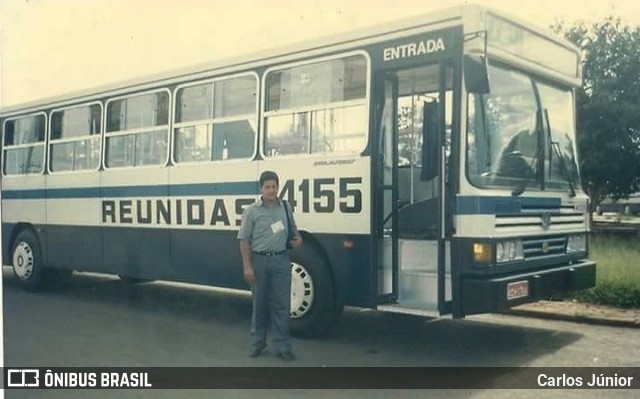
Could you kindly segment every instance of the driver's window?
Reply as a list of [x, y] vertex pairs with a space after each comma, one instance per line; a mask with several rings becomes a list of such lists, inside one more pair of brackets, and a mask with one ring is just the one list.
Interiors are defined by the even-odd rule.
[[468, 174], [471, 182], [479, 186], [496, 185], [512, 186], [516, 182], [525, 180], [535, 176], [538, 133], [537, 125], [539, 117], [533, 87], [529, 78], [517, 72], [491, 67], [492, 93], [484, 95], [472, 94], [468, 100], [468, 111], [467, 142]]

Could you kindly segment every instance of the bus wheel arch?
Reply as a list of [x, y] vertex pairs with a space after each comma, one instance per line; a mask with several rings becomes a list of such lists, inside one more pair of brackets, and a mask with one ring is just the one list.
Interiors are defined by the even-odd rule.
[[14, 274], [24, 288], [30, 291], [37, 291], [42, 288], [44, 280], [44, 270], [42, 254], [40, 243], [37, 235], [31, 226], [25, 225], [20, 228], [16, 228], [16, 232], [15, 237], [12, 241], [11, 252], [11, 258]]
[[28, 223], [20, 222], [15, 225], [11, 231], [9, 240], [7, 242], [8, 248], [7, 248], [9, 256], [9, 261], [12, 262], [13, 260], [12, 254], [16, 240], [18, 236], [22, 231], [27, 229], [32, 231], [35, 235], [35, 229], [32, 225]]
[[291, 320], [291, 330], [294, 335], [305, 337], [311, 337], [320, 336], [326, 333], [334, 323], [339, 312], [336, 304], [335, 285], [330, 265], [322, 247], [309, 233], [300, 232], [304, 243], [302, 247], [291, 251], [290, 255], [292, 279]]

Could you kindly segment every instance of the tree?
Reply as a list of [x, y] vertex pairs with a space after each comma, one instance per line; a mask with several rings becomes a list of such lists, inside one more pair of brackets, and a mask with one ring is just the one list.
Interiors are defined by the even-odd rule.
[[625, 198], [640, 189], [640, 61], [640, 28], [623, 25], [619, 19], [609, 17], [603, 21], [589, 25], [579, 23], [567, 28], [562, 22], [552, 28], [582, 49], [583, 62], [583, 86], [577, 93], [577, 111], [578, 151], [583, 188], [590, 198], [590, 213], [607, 197], [616, 199]]

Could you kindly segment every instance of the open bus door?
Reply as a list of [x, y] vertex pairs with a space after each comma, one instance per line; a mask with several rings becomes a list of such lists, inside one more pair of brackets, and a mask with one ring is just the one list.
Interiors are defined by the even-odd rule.
[[403, 312], [417, 312], [437, 315], [451, 312], [451, 277], [445, 223], [446, 190], [443, 183], [446, 169], [446, 150], [451, 127], [452, 79], [451, 67], [443, 63], [387, 71], [378, 83], [377, 129], [378, 145], [376, 168], [376, 183], [377, 205], [376, 209], [378, 309]]
[[397, 302], [398, 286], [398, 242], [397, 215], [398, 187], [397, 183], [398, 173], [398, 137], [397, 114], [398, 80], [396, 74], [387, 74], [382, 82], [384, 95], [382, 106], [379, 110], [378, 136], [379, 140], [378, 164], [376, 190], [379, 200], [376, 211], [378, 258], [377, 272], [378, 303], [393, 303]]

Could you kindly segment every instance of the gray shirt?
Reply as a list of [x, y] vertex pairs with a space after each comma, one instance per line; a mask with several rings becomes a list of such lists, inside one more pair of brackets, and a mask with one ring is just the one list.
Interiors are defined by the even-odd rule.
[[[260, 199], [245, 209], [243, 213], [241, 226], [237, 238], [240, 240], [246, 240], [250, 242], [251, 250], [255, 252], [277, 252], [285, 250], [288, 236], [287, 220], [284, 205], [282, 201], [278, 199], [273, 207], [270, 208]], [[288, 205], [291, 227], [293, 232], [297, 234], [297, 227], [289, 206]]]

